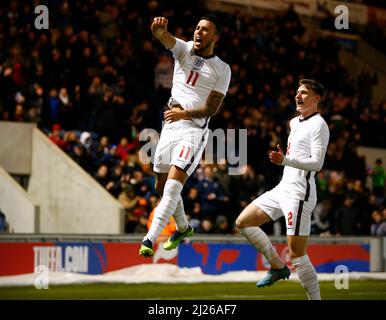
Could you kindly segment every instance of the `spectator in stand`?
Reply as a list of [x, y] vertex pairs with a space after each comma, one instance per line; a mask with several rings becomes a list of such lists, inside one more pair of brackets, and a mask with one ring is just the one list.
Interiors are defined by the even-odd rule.
[[111, 180], [110, 178], [109, 169], [107, 165], [105, 164], [101, 164], [98, 169], [94, 177], [98, 183], [99, 183], [105, 188]]
[[219, 159], [216, 166], [214, 168], [214, 176], [218, 181], [221, 187], [224, 192], [224, 196], [230, 200], [227, 202], [222, 202], [222, 210], [223, 214], [227, 217], [228, 221], [235, 221], [236, 216], [236, 212], [240, 209], [239, 197], [240, 191], [240, 176], [234, 175], [229, 175], [229, 168], [226, 159]]
[[386, 216], [386, 209], [383, 210], [384, 213], [382, 216], [382, 213], [378, 210], [373, 211], [372, 215], [371, 215], [373, 222], [371, 225], [371, 235], [376, 236], [386, 236], [386, 217], [382, 217], [385, 216]]
[[80, 142], [83, 146], [88, 154], [91, 155], [91, 150], [93, 143], [93, 138], [90, 132], [85, 131], [81, 133], [80, 138]]
[[92, 145], [92, 149], [91, 154], [93, 158], [94, 163], [98, 164], [102, 163], [106, 163], [110, 166], [112, 166], [118, 162], [119, 162], [119, 159], [115, 157], [115, 151], [116, 149], [110, 144], [109, 139], [107, 136], [102, 136], [99, 141], [99, 142], [94, 145]]
[[355, 207], [358, 213], [358, 224], [357, 226], [359, 235], [367, 235], [370, 233], [371, 217], [371, 212], [368, 211], [370, 205], [369, 200], [371, 192], [368, 187], [364, 187], [364, 183], [360, 180], [355, 180], [353, 183], [353, 187], [352, 191], [355, 196], [353, 207]]
[[384, 198], [385, 186], [385, 182], [386, 174], [383, 166], [383, 162], [381, 158], [377, 158], [373, 167], [371, 171], [370, 170], [370, 175], [372, 179], [372, 190], [373, 194], [377, 196], [379, 198]]
[[40, 115], [39, 111], [37, 107], [33, 105], [31, 105], [31, 106], [27, 111], [26, 118], [27, 122], [35, 123], [37, 124], [41, 123], [42, 119]]
[[107, 45], [111, 45], [115, 39], [119, 36], [118, 29], [118, 24], [117, 19], [119, 14], [119, 10], [116, 6], [109, 3], [105, 3], [103, 9], [96, 12], [96, 16], [99, 22], [100, 30], [100, 34], [101, 38], [105, 41]]
[[135, 186], [136, 194], [146, 199], [149, 199], [151, 195], [155, 193], [153, 189], [152, 183], [155, 182], [151, 179], [147, 179], [142, 171], [136, 169], [133, 173], [133, 178], [131, 181], [135, 180]]
[[76, 118], [76, 111], [74, 108], [74, 104], [70, 99], [70, 97], [67, 88], [63, 87], [59, 90], [58, 96], [59, 104], [59, 109], [60, 119], [62, 124], [65, 129], [74, 129], [76, 126], [75, 122]]
[[67, 143], [63, 140], [62, 135], [62, 129], [60, 125], [58, 124], [54, 124], [52, 127], [52, 131], [49, 135], [50, 140], [63, 150], [66, 150], [67, 146]]
[[357, 210], [353, 205], [355, 199], [352, 194], [347, 194], [344, 200], [343, 205], [336, 210], [335, 215], [335, 221], [336, 235], [340, 236], [341, 235], [358, 235], [358, 230], [359, 214]]
[[232, 186], [234, 182], [231, 175], [228, 174], [228, 165], [226, 159], [219, 159], [216, 166], [214, 167], [213, 172], [214, 176], [218, 181], [225, 195], [229, 197], [232, 193]]
[[201, 222], [197, 229], [197, 233], [211, 234], [215, 232], [214, 225], [212, 218], [208, 217], [204, 217], [201, 221]]
[[80, 144], [75, 144], [69, 152], [70, 157], [77, 163], [87, 172], [92, 172], [93, 170], [93, 163], [91, 158], [88, 154], [83, 145], [79, 143]]
[[244, 208], [248, 204], [254, 199], [255, 199], [257, 195], [261, 194], [264, 190], [262, 190], [262, 176], [257, 176], [254, 169], [250, 164], [245, 167], [244, 173], [240, 176], [239, 185], [239, 191], [240, 208]]
[[214, 175], [212, 166], [206, 165], [203, 170], [204, 176], [203, 180], [198, 183], [196, 187], [200, 196], [201, 202], [201, 207], [202, 215], [211, 217], [213, 220], [220, 213], [222, 208], [220, 204], [229, 202], [229, 198], [225, 195], [223, 190], [217, 179]]
[[231, 231], [228, 219], [227, 218], [225, 215], [220, 215], [216, 217], [214, 229], [215, 233], [224, 234], [229, 234]]
[[332, 209], [332, 201], [328, 199], [325, 199], [317, 204], [313, 213], [311, 225], [311, 234], [329, 235], [331, 234], [330, 229], [330, 222], [333, 217], [332, 216], [333, 213], [331, 209]]
[[60, 114], [60, 110], [59, 106], [60, 104], [59, 100], [57, 96], [58, 95], [57, 91], [58, 90], [54, 88], [49, 91], [49, 93], [48, 104], [50, 112], [50, 121], [54, 123], [56, 122], [60, 122], [61, 120]]
[[109, 182], [106, 186], [106, 188], [114, 197], [118, 198], [119, 194], [122, 192], [122, 186], [124, 182], [123, 169], [121, 165], [117, 165], [113, 168], [111, 178]]
[[125, 233], [132, 233], [137, 225], [138, 219], [134, 213], [134, 211], [138, 203], [139, 199], [140, 198], [135, 195], [134, 187], [132, 185], [128, 184], [123, 189], [121, 193], [119, 194], [118, 199], [125, 209], [126, 213]]
[[[350, 144], [344, 150], [344, 154], [342, 159], [342, 163], [344, 163], [344, 171], [347, 178], [356, 179], [361, 180], [359, 181], [365, 182], [367, 173], [366, 172], [366, 165], [364, 156], [359, 156], [357, 150], [357, 146]], [[344, 143], [348, 142], [348, 138]]]
[[93, 113], [93, 130], [97, 131], [102, 135], [107, 135], [113, 139], [117, 139], [118, 134], [117, 129], [117, 125], [119, 122], [118, 118], [118, 114], [117, 101], [113, 92], [110, 87], [105, 84], [103, 91], [103, 95], [98, 98], [93, 108], [92, 115]]
[[120, 157], [123, 161], [126, 161], [128, 157], [128, 155], [134, 153], [136, 150], [137, 145], [136, 141], [129, 142], [127, 137], [122, 137], [120, 140], [120, 142], [117, 146], [116, 151], [116, 155]]
[[69, 130], [64, 133], [63, 139], [66, 145], [66, 147], [65, 151], [68, 153], [72, 150], [75, 145], [80, 143], [80, 142], [76, 133], [74, 130]]
[[147, 232], [148, 228], [148, 223], [149, 219], [147, 214], [148, 213], [144, 212], [139, 216], [138, 222], [134, 230], [134, 233], [141, 233], [143, 234]]
[[11, 120], [21, 122], [25, 122], [27, 118], [26, 115], [23, 105], [19, 104], [17, 104], [15, 108], [15, 113], [14, 111], [13, 119]]
[[[100, 77], [99, 76], [95, 76], [91, 79], [90, 83], [91, 82], [88, 88], [87, 89], [86, 102], [82, 113], [81, 114], [81, 120], [86, 121], [90, 127], [95, 127], [96, 125], [96, 116], [94, 107], [99, 101], [103, 95], [104, 94], [104, 90], [102, 82]], [[87, 120], [89, 116], [90, 118], [91, 119]]]
[[323, 170], [319, 171], [317, 177], [316, 175], [317, 192], [317, 196], [319, 200], [320, 203], [328, 197], [328, 184], [327, 173], [325, 169], [321, 169]]
[[201, 207], [199, 193], [198, 189], [194, 187], [192, 187], [188, 189], [188, 193], [185, 199], [184, 204], [184, 208], [187, 216], [189, 216], [191, 226], [194, 227], [198, 227], [202, 218]]

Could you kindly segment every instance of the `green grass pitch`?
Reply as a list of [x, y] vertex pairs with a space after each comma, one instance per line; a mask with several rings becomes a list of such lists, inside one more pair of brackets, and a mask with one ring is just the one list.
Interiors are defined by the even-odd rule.
[[[154, 283], [134, 284], [100, 284], [68, 285], [52, 285], [46, 290], [38, 290], [31, 286], [21, 287], [0, 287], [0, 299], [88, 299], [148, 299], [189, 300], [235, 300], [239, 299], [244, 300], [306, 300], [305, 292], [299, 282], [285, 281], [281, 281], [270, 287], [262, 288], [256, 288], [254, 283], [219, 283], [167, 284]], [[326, 281], [320, 282], [322, 299], [331, 300], [386, 300], [386, 281], [374, 280], [350, 280], [348, 289], [336, 290], [334, 282]]]

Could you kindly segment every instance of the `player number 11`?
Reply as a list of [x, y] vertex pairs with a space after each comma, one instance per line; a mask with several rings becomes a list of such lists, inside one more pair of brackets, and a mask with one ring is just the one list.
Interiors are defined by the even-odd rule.
[[199, 73], [197, 71], [191, 70], [186, 82], [186, 83], [192, 85], [190, 86], [195, 86], [196, 83], [198, 79], [199, 75]]

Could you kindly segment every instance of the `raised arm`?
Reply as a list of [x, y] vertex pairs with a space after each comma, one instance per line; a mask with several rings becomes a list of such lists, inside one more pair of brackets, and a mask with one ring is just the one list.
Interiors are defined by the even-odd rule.
[[176, 42], [176, 40], [174, 36], [167, 30], [168, 21], [169, 20], [163, 17], [155, 17], [153, 21], [151, 26], [151, 30], [153, 34], [165, 47], [169, 49], [173, 48]]
[[164, 112], [164, 118], [166, 122], [171, 122], [177, 121], [182, 119], [201, 118], [209, 117], [213, 116], [217, 113], [220, 108], [224, 98], [224, 94], [216, 91], [212, 90], [208, 97], [206, 104], [200, 108], [195, 110], [183, 110], [175, 108]]

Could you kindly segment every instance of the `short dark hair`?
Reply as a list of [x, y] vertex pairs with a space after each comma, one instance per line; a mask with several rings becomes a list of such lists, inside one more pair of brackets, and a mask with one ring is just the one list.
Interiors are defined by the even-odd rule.
[[212, 22], [216, 27], [216, 31], [219, 36], [221, 33], [221, 29], [222, 29], [221, 25], [219, 21], [216, 17], [215, 15], [211, 14], [203, 16], [200, 18], [200, 22], [202, 20], [207, 20]]
[[303, 84], [306, 88], [310, 89], [323, 98], [325, 94], [325, 90], [324, 86], [315, 80], [311, 79], [301, 79], [299, 82], [299, 86]]

